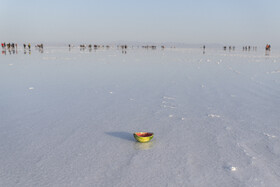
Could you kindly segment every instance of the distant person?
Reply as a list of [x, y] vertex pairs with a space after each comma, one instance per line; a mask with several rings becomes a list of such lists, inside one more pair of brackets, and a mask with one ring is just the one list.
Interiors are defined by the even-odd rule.
[[30, 51], [31, 48], [31, 44], [29, 42], [28, 47]]

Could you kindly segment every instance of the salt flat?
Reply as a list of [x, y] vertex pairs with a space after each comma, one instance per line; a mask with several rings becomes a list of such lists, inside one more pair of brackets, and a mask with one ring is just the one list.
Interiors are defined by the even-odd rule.
[[[268, 186], [280, 186], [280, 52], [275, 50], [266, 56], [264, 50], [245, 52], [238, 50], [229, 52], [218, 49], [207, 49], [204, 55], [201, 49], [159, 49], [155, 50], [129, 49], [126, 54], [120, 50], [114, 49], [93, 51], [63, 48], [46, 48], [42, 54], [34, 50], [29, 54], [19, 50], [17, 55], [0, 55], [0, 186], [164, 186]], [[155, 133], [154, 139], [148, 143], [136, 143], [132, 133], [137, 131], [149, 131]]]

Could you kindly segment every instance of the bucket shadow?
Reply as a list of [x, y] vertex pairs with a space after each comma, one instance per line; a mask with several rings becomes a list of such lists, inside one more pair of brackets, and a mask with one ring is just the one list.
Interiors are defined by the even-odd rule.
[[128, 141], [132, 141], [135, 142], [135, 140], [132, 133], [124, 132], [105, 132], [105, 134], [118, 138], [123, 139]]

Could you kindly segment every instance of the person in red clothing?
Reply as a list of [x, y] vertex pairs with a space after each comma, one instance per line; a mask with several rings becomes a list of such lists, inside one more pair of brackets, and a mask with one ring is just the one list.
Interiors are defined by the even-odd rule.
[[268, 50], [272, 49], [270, 48], [272, 47], [268, 44], [267, 44], [265, 49]]

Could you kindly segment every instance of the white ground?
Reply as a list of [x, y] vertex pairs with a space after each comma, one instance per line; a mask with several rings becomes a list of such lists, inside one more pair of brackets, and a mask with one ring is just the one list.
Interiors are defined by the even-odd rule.
[[[18, 55], [0, 55], [0, 187], [17, 186], [21, 187], [30, 186], [165, 186], [221, 186], [225, 187], [229, 186], [276, 187], [280, 186], [280, 52], [274, 51], [266, 57], [263, 50], [247, 52], [237, 51], [209, 50], [203, 55], [201, 49], [173, 49], [157, 50], [129, 49], [126, 55], [115, 49], [81, 52], [77, 49], [56, 49], [48, 48], [41, 54], [35, 50], [29, 55], [20, 50]], [[136, 131], [150, 131], [155, 133], [154, 139], [149, 143], [136, 143], [132, 135]]]

